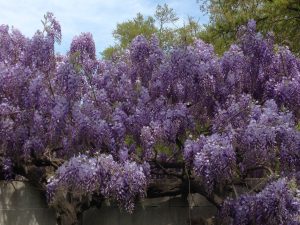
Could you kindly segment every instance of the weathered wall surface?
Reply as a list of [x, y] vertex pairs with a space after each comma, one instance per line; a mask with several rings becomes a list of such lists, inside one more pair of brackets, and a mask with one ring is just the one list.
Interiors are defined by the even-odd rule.
[[109, 206], [104, 206], [99, 209], [91, 209], [84, 214], [83, 223], [85, 225], [189, 225], [189, 217], [192, 220], [193, 224], [199, 224], [200, 218], [208, 218], [214, 215], [216, 209], [203, 198], [199, 195], [193, 197], [194, 202], [195, 206], [191, 209], [189, 209], [187, 201], [185, 201], [179, 197], [171, 199], [167, 198], [152, 199], [148, 199], [144, 201], [140, 204], [138, 204], [133, 214], [131, 215], [125, 212], [121, 212], [116, 206], [107, 207]]
[[[185, 225], [189, 224], [189, 217], [193, 221], [199, 221], [200, 217], [206, 218], [212, 216], [215, 212], [215, 208], [207, 202], [204, 198], [199, 195], [195, 195], [192, 200], [194, 205], [193, 209], [189, 209], [187, 201], [180, 198], [169, 198], [147, 199], [138, 204], [134, 213], [131, 215], [125, 212], [120, 212], [117, 206], [108, 206], [104, 204], [100, 209], [93, 208], [85, 212], [83, 218], [83, 225]], [[55, 218], [55, 213], [52, 209], [48, 208], [45, 202], [39, 191], [25, 182], [14, 182], [10, 183], [0, 182], [0, 225], [56, 225]]]
[[31, 186], [25, 182], [18, 182], [14, 181], [9, 183], [4, 182], [0, 182], [0, 225], [55, 225], [55, 214], [53, 210], [48, 208], [46, 203], [39, 191]]

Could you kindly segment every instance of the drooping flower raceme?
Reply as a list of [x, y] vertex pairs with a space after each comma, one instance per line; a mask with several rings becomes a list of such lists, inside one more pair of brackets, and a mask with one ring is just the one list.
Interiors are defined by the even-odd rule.
[[215, 186], [218, 185], [226, 184], [226, 182], [230, 182], [233, 177], [236, 164], [236, 157], [234, 149], [231, 143], [231, 139], [229, 136], [214, 134], [206, 138], [202, 137], [194, 142], [189, 141], [185, 147], [185, 156], [190, 157], [192, 151], [194, 155], [193, 168], [196, 176], [200, 177], [207, 192], [210, 193], [214, 190]]
[[299, 224], [299, 218], [300, 200], [298, 195], [299, 193], [299, 189], [295, 189], [295, 181], [289, 181], [285, 177], [274, 182], [267, 186], [264, 190], [257, 194], [248, 194], [240, 196], [237, 200], [226, 200], [223, 206], [221, 214], [222, 220], [226, 222], [227, 216], [231, 216], [232, 220], [230, 224], [237, 225], [243, 225], [252, 224], [263, 225], [286, 224]]
[[55, 192], [67, 190], [79, 194], [93, 193], [94, 192], [100, 194], [105, 198], [111, 199], [117, 201], [120, 206], [125, 208], [127, 211], [132, 212], [134, 208], [134, 202], [138, 197], [142, 198], [145, 197], [145, 193], [147, 184], [147, 177], [148, 173], [145, 166], [132, 162], [126, 161], [123, 163], [119, 163], [113, 160], [112, 156], [103, 154], [96, 157], [89, 157], [85, 155], [81, 155], [72, 158], [58, 169], [55, 176], [51, 178], [47, 187], [48, 191], [48, 196], [50, 201], [54, 199]]

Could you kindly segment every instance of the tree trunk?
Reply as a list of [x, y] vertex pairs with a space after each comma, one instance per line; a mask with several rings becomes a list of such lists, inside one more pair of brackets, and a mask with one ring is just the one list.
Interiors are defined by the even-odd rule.
[[57, 194], [55, 198], [55, 203], [54, 207], [56, 211], [58, 225], [82, 225], [82, 218], [83, 212], [81, 208], [81, 202], [77, 200], [72, 197], [71, 194], [65, 194], [61, 192], [61, 193]]

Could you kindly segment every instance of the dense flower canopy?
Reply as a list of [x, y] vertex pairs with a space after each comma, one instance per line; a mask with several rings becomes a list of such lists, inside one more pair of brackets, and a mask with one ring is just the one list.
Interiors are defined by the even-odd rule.
[[[51, 164], [57, 159], [61, 160], [44, 179], [50, 201], [55, 203], [56, 195], [61, 190], [87, 195], [95, 193], [103, 198], [117, 201], [120, 206], [131, 212], [137, 198], [146, 196], [147, 188], [157, 177], [175, 175], [183, 180], [197, 180], [208, 200], [215, 192], [229, 198], [220, 205], [223, 217], [231, 218], [228, 223], [239, 224], [286, 224], [299, 224], [299, 203], [297, 175], [300, 169], [300, 60], [286, 48], [275, 46], [271, 35], [265, 38], [255, 31], [255, 21], [240, 29], [238, 42], [221, 57], [216, 55], [212, 46], [198, 39], [192, 46], [179, 46], [166, 52], [160, 49], [157, 37], [148, 40], [142, 36], [136, 37], [127, 52], [112, 61], [98, 60], [95, 56], [95, 45], [91, 33], [84, 33], [74, 38], [69, 51], [65, 56], [55, 56], [54, 43], [61, 40], [60, 25], [49, 12], [45, 17], [44, 32], [39, 31], [31, 38], [24, 37], [19, 31], [4, 25], [0, 26], [0, 145], [1, 173], [3, 178], [11, 179], [18, 173], [24, 174], [19, 165], [29, 165], [44, 166], [36, 162], [44, 160]], [[227, 189], [248, 178], [262, 178], [271, 184], [256, 194], [246, 192], [238, 197], [232, 199], [232, 192]], [[172, 164], [182, 165], [171, 171], [163, 165]]]

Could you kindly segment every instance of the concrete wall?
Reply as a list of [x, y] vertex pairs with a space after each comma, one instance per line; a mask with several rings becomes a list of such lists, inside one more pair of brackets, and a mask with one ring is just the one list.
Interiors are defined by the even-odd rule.
[[84, 214], [83, 223], [85, 225], [189, 225], [189, 217], [194, 222], [191, 224], [201, 224], [197, 223], [201, 218], [207, 218], [212, 217], [217, 210], [200, 195], [194, 195], [193, 199], [194, 203], [194, 207], [191, 209], [189, 209], [187, 200], [185, 201], [179, 197], [170, 199], [170, 198], [145, 199], [143, 202], [138, 204], [133, 214], [131, 215], [125, 212], [121, 212], [116, 206], [102, 206], [101, 209], [91, 209]]
[[0, 182], [0, 225], [56, 225], [55, 214], [53, 210], [48, 208], [45, 200], [38, 190], [34, 188], [25, 182], [18, 182], [14, 181], [9, 183], [4, 182]]
[[[194, 221], [199, 221], [199, 217], [207, 218], [212, 216], [215, 212], [215, 208], [210, 204], [200, 195], [194, 195], [192, 199], [193, 205], [193, 209], [189, 209], [188, 202], [179, 197], [175, 198], [167, 198], [147, 199], [137, 204], [136, 209], [132, 215], [125, 212], [121, 212], [117, 206], [104, 204], [100, 209], [93, 208], [85, 212], [83, 218], [83, 225], [184, 225], [189, 224], [189, 217]], [[15, 182], [11, 183], [0, 182], [0, 225], [56, 225], [55, 216], [55, 212], [47, 207], [45, 200], [39, 191], [25, 182]]]

